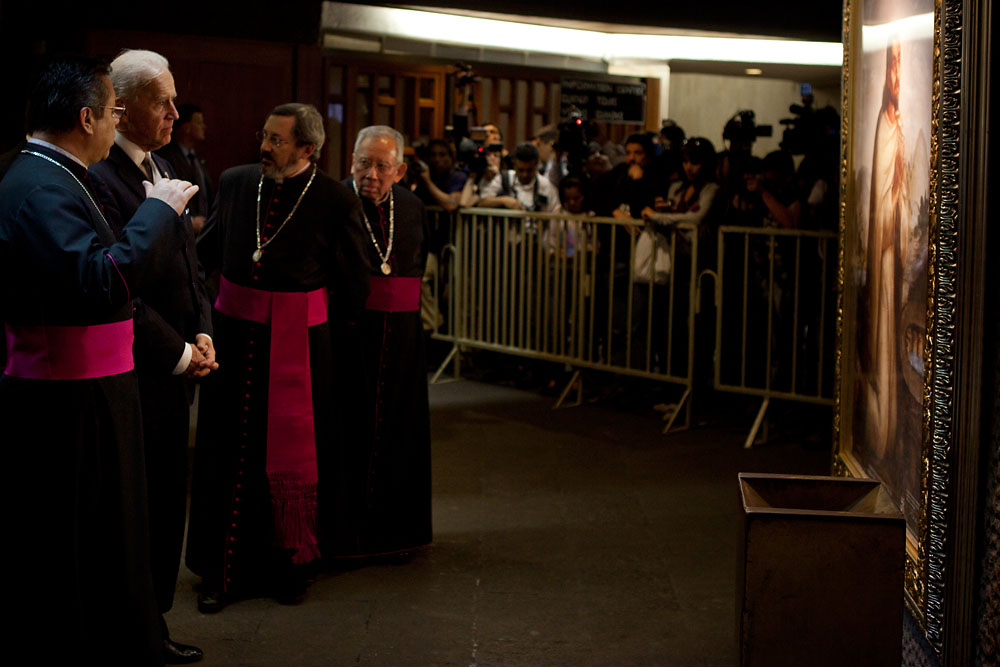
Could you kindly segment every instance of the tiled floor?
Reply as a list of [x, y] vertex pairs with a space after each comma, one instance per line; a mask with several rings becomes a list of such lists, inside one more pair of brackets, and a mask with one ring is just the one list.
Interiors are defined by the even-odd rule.
[[[754, 413], [749, 403], [716, 412], [715, 425], [662, 437], [656, 413], [598, 404], [553, 411], [550, 399], [528, 392], [465, 380], [431, 387], [432, 430], [434, 445], [434, 545], [407, 562], [322, 574], [301, 606], [284, 607], [269, 599], [242, 601], [211, 617], [196, 612], [194, 575], [183, 568], [174, 610], [167, 616], [174, 639], [199, 645], [207, 653], [202, 665], [291, 666], [349, 665], [384, 666], [734, 665], [736, 657], [734, 599], [738, 510], [736, 472], [755, 471], [826, 474], [829, 452], [785, 440], [744, 451], [742, 443]], [[828, 410], [809, 420], [817, 431], [829, 431]]]

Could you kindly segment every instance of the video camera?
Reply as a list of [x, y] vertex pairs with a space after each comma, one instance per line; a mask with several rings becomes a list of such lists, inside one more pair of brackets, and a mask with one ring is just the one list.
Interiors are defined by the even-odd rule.
[[755, 121], [755, 112], [751, 110], [740, 110], [726, 123], [723, 133], [723, 139], [728, 140], [732, 151], [744, 150], [749, 152], [750, 148], [757, 138], [763, 136], [772, 136], [773, 130], [772, 125], [757, 125]]
[[838, 139], [839, 115], [831, 106], [818, 110], [813, 108], [814, 99], [811, 85], [807, 83], [801, 85], [802, 104], [792, 104], [789, 108], [794, 117], [779, 120], [785, 127], [780, 144], [782, 149], [792, 154], [805, 154], [817, 149], [822, 149], [826, 143], [834, 142]]
[[492, 152], [502, 153], [504, 147], [501, 143], [486, 144], [487, 133], [486, 128], [481, 126], [469, 128], [469, 136], [462, 138], [458, 148], [458, 160], [466, 166], [470, 172], [480, 174], [487, 168], [486, 154]]
[[559, 135], [554, 145], [555, 149], [565, 155], [567, 160], [567, 173], [575, 175], [583, 172], [583, 168], [588, 156], [588, 149], [590, 137], [594, 135], [592, 123], [584, 119], [581, 111], [573, 106], [567, 115], [566, 119], [559, 123], [557, 127]]

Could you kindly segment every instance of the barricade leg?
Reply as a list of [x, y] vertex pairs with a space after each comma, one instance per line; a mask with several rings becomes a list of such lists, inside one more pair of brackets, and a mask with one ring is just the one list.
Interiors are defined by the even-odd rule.
[[[460, 352], [458, 344], [454, 344], [446, 357], [442, 362], [430, 380], [430, 384], [435, 384], [455, 381], [460, 379], [460, 367], [461, 361]], [[448, 366], [454, 360], [454, 376], [446, 380], [440, 380], [440, 377]]]
[[688, 386], [675, 406], [673, 411], [669, 416], [665, 425], [661, 433], [665, 435], [670, 432], [677, 418], [683, 409], [685, 413], [685, 418], [683, 423], [679, 426], [677, 430], [686, 430], [690, 425], [691, 416], [689, 399], [691, 394], [691, 387]]
[[[583, 400], [583, 380], [580, 370], [575, 370], [573, 374], [553, 406], [553, 409], [558, 409], [561, 407], [576, 407], [582, 404]], [[576, 400], [571, 404], [564, 405], [565, 400], [569, 394], [575, 387], [576, 391]]]
[[744, 444], [745, 449], [751, 448], [755, 443], [758, 432], [763, 424], [763, 441], [767, 440], [768, 427], [765, 419], [765, 415], [771, 398], [766, 396], [763, 400], [754, 422]]

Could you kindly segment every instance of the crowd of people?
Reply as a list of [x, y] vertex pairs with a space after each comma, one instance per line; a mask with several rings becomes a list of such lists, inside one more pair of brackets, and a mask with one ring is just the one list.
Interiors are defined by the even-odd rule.
[[707, 137], [686, 137], [683, 128], [667, 120], [660, 131], [631, 133], [622, 145], [596, 142], [585, 123], [576, 132], [553, 125], [541, 127], [530, 141], [508, 148], [499, 127], [491, 122], [467, 130], [458, 122], [448, 136], [413, 147], [407, 183], [425, 204], [451, 211], [472, 206], [521, 210], [569, 212], [563, 204], [561, 181], [568, 179], [584, 198], [578, 209], [597, 215], [636, 220], [638, 224], [668, 224], [672, 221], [806, 229], [835, 229], [838, 173], [839, 117], [830, 107], [815, 112], [808, 108], [794, 130], [796, 141], [782, 141], [782, 148], [759, 158], [751, 155], [755, 136], [731, 122], [723, 139], [729, 144], [721, 152]]
[[407, 171], [402, 134], [387, 126], [366, 127], [356, 136], [350, 176], [340, 183], [317, 168], [325, 140], [324, 119], [311, 104], [282, 103], [264, 116], [259, 162], [226, 169], [215, 188], [195, 150], [207, 127], [200, 108], [174, 104], [179, 95], [166, 58], [152, 51], [126, 50], [109, 64], [85, 57], [55, 57], [41, 69], [28, 95], [26, 141], [11, 154], [0, 182], [0, 307], [7, 340], [0, 406], [14, 474], [3, 495], [19, 545], [8, 551], [19, 612], [12, 620], [12, 634], [56, 664], [149, 665], [191, 663], [204, 657], [200, 648], [171, 639], [164, 615], [173, 604], [187, 518], [190, 405], [201, 383], [185, 563], [202, 578], [197, 607], [208, 614], [246, 597], [271, 596], [286, 604], [300, 603], [320, 567], [402, 558], [432, 541], [429, 418], [419, 299], [427, 249], [423, 203], [399, 182]]
[[[687, 376], [688, 290], [691, 269], [690, 232], [676, 233], [678, 223], [696, 227], [699, 243], [697, 271], [717, 269], [717, 229], [722, 225], [753, 229], [836, 230], [838, 222], [839, 115], [830, 107], [814, 111], [809, 97], [791, 109], [797, 117], [788, 123], [779, 149], [759, 158], [753, 155], [754, 142], [764, 133], [754, 122], [753, 111], [740, 111], [722, 129], [723, 151], [705, 137], [688, 137], [677, 123], [666, 120], [659, 132], [633, 132], [622, 145], [596, 141], [593, 124], [572, 121], [540, 128], [531, 140], [509, 147], [495, 122], [469, 128], [464, 116], [458, 114], [449, 135], [412, 148], [406, 183], [425, 204], [450, 212], [469, 207], [571, 214], [574, 218], [549, 226], [540, 241], [569, 258], [582, 241], [596, 254], [597, 322], [593, 336], [593, 358], [679, 377]], [[752, 240], [751, 266], [730, 266], [732, 276], [747, 272], [754, 284], [749, 287], [750, 310], [772, 308], [777, 329], [793, 328], [788, 301], [794, 293], [787, 265], [795, 264], [790, 250], [778, 239], [769, 244]], [[815, 354], [817, 312], [812, 304], [802, 305], [799, 342]], [[697, 328], [699, 341], [715, 339], [714, 308], [704, 296]], [[589, 231], [597, 238], [586, 242], [574, 230], [588, 216], [612, 217], [625, 225], [598, 225]], [[441, 226], [431, 231], [432, 257], [448, 242], [447, 217], [440, 217]], [[803, 254], [803, 276], [819, 275], [821, 259], [816, 252]], [[610, 327], [616, 339], [630, 338], [632, 353], [626, 361], [624, 345], [607, 351], [605, 331]], [[701, 343], [700, 376], [711, 378], [711, 344]], [[776, 263], [777, 298], [768, 294], [768, 267], [771, 257]], [[758, 326], [748, 336], [758, 344], [763, 334]], [[631, 292], [631, 322], [624, 311]], [[665, 348], [668, 337], [673, 339], [672, 356]], [[752, 376], [770, 371], [752, 368]], [[787, 345], [775, 359], [791, 352]], [[751, 358], [740, 362], [755, 366]], [[609, 296], [615, 305], [607, 309]]]

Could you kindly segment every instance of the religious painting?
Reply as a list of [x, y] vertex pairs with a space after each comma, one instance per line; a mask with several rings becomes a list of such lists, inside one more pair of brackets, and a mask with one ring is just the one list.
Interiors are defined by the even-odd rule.
[[927, 271], [934, 0], [885, 0], [862, 3], [860, 48], [855, 58], [856, 88], [852, 105], [851, 170], [853, 233], [847, 288], [857, 292], [854, 366], [851, 370], [853, 388], [852, 455], [865, 474], [883, 481], [911, 526], [918, 526], [921, 509], [920, 469], [927, 300]]
[[988, 108], [984, 73], [988, 71], [990, 30], [966, 0], [845, 0], [838, 332], [834, 433], [836, 473], [880, 480], [907, 521], [904, 592], [907, 607], [943, 665], [968, 665], [970, 593], [975, 551], [974, 532], [977, 473], [980, 351], [982, 300], [988, 189], [985, 151]]
[[935, 56], [935, 0], [847, 0], [845, 14], [844, 113], [841, 254], [842, 305], [837, 406], [838, 464], [847, 474], [881, 480], [907, 522], [907, 586], [912, 608], [917, 609], [922, 596], [922, 529], [925, 511], [923, 467], [925, 440], [924, 414], [928, 328], [928, 254], [932, 229], [932, 183]]

